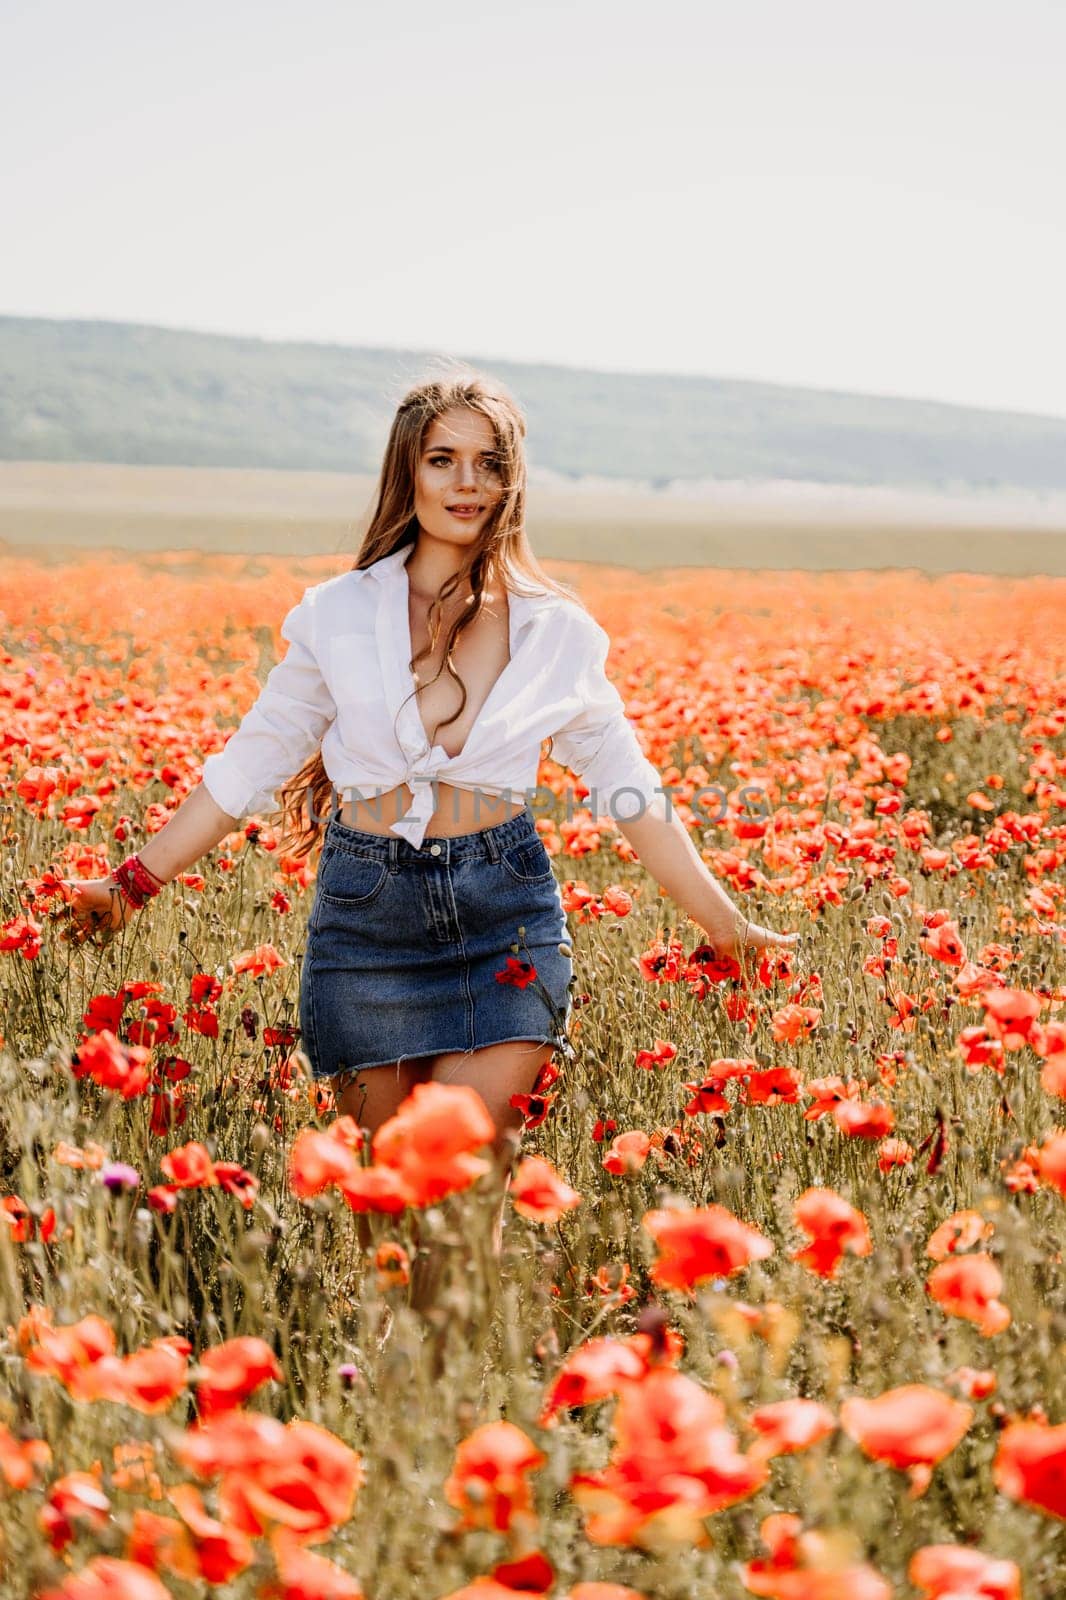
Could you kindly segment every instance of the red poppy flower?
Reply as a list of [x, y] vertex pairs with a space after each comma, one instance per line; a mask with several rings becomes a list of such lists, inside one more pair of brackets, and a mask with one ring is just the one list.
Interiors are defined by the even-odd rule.
[[653, 1368], [641, 1382], [622, 1386], [613, 1418], [614, 1442], [606, 1471], [573, 1474], [570, 1493], [586, 1513], [585, 1533], [594, 1543], [651, 1546], [667, 1543], [707, 1545], [706, 1516], [751, 1494], [767, 1480], [767, 1463], [740, 1451], [734, 1433], [725, 1425], [723, 1403], [686, 1376], [670, 1368]]
[[352, 1119], [339, 1119], [325, 1131], [307, 1127], [299, 1132], [290, 1151], [289, 1172], [291, 1186], [299, 1198], [308, 1199], [320, 1193], [333, 1183], [339, 1183], [354, 1171], [358, 1164], [354, 1156], [361, 1143], [352, 1143], [343, 1129], [338, 1133], [338, 1123]]
[[327, 1559], [308, 1550], [286, 1530], [276, 1532], [270, 1541], [278, 1578], [258, 1590], [259, 1600], [364, 1600], [364, 1592], [355, 1578]]
[[1002, 1276], [992, 1257], [986, 1253], [978, 1252], [952, 1258], [939, 1264], [930, 1275], [926, 1287], [931, 1296], [946, 1312], [975, 1323], [983, 1335], [990, 1336], [1003, 1331], [1011, 1322], [1011, 1311], [997, 1298], [1003, 1286]]
[[336, 1182], [345, 1201], [353, 1212], [359, 1214], [371, 1212], [396, 1216], [417, 1203], [417, 1196], [410, 1192], [403, 1175], [388, 1167], [364, 1166], [356, 1164], [348, 1173]]
[[612, 1144], [601, 1163], [604, 1170], [616, 1175], [628, 1175], [641, 1170], [653, 1145], [649, 1134], [639, 1130], [632, 1130], [616, 1136]]
[[235, 1408], [264, 1383], [283, 1380], [283, 1372], [273, 1351], [265, 1341], [255, 1336], [240, 1336], [203, 1351], [194, 1377], [197, 1385], [197, 1406], [202, 1417], [207, 1418]]
[[764, 1518], [760, 1526], [760, 1539], [769, 1552], [768, 1558], [755, 1558], [740, 1569], [744, 1585], [753, 1594], [772, 1600], [892, 1600], [893, 1589], [873, 1568], [856, 1560], [849, 1560], [847, 1550], [856, 1540], [838, 1529], [825, 1533], [803, 1529], [802, 1519], [794, 1514], [774, 1513]]
[[822, 1277], [833, 1278], [845, 1253], [868, 1257], [873, 1248], [865, 1215], [830, 1188], [810, 1187], [799, 1196], [793, 1208], [793, 1221], [812, 1239], [810, 1244], [793, 1253], [792, 1258]]
[[101, 1487], [99, 1470], [92, 1472], [76, 1471], [65, 1474], [52, 1484], [38, 1515], [39, 1526], [54, 1550], [61, 1551], [74, 1539], [79, 1529], [99, 1531], [107, 1525], [110, 1513], [110, 1500]]
[[947, 1544], [925, 1546], [914, 1553], [908, 1566], [908, 1580], [930, 1600], [1022, 1600], [1022, 1593], [1019, 1569], [1013, 1561], [993, 1558], [976, 1549]]
[[226, 1584], [251, 1565], [255, 1554], [254, 1547], [245, 1533], [227, 1526], [206, 1511], [200, 1493], [193, 1485], [181, 1484], [169, 1489], [168, 1496], [185, 1525], [199, 1575], [211, 1584]]
[[497, 1128], [480, 1095], [470, 1086], [429, 1081], [416, 1084], [393, 1116], [381, 1125], [372, 1139], [374, 1161], [400, 1174], [415, 1206], [427, 1206], [446, 1195], [464, 1190], [492, 1168], [492, 1162], [473, 1153], [494, 1141]]
[[124, 1099], [133, 1099], [148, 1090], [151, 1081], [150, 1050], [145, 1044], [124, 1044], [107, 1028], [78, 1044], [71, 1057], [71, 1071], [76, 1078], [88, 1077], [102, 1088], [118, 1091]]
[[997, 1488], [1008, 1497], [1035, 1507], [1061, 1519], [1066, 1519], [1066, 1422], [1053, 1427], [1041, 1422], [1019, 1420], [1009, 1424], [1000, 1436], [997, 1453], [993, 1465], [993, 1475]]
[[160, 1163], [161, 1168], [168, 1178], [179, 1188], [189, 1188], [215, 1184], [215, 1178], [212, 1159], [204, 1144], [194, 1141], [174, 1150], [163, 1156]]
[[757, 1260], [764, 1259], [773, 1253], [773, 1244], [757, 1230], [744, 1223], [724, 1206], [712, 1205], [702, 1209], [680, 1210], [661, 1209], [645, 1213], [641, 1223], [659, 1247], [660, 1256], [650, 1269], [650, 1276], [659, 1286], [690, 1290], [708, 1279], [728, 1277]]
[[750, 1425], [761, 1435], [760, 1449], [769, 1456], [795, 1452], [808, 1448], [834, 1431], [837, 1426], [836, 1418], [828, 1408], [820, 1403], [809, 1399], [795, 1398], [765, 1405], [752, 1412], [749, 1418]]
[[580, 1204], [583, 1198], [581, 1193], [566, 1183], [547, 1159], [539, 1156], [528, 1156], [520, 1161], [514, 1172], [509, 1191], [515, 1210], [531, 1220], [548, 1223], [557, 1222], [564, 1213]]
[[747, 1104], [772, 1106], [783, 1104], [796, 1104], [803, 1085], [801, 1076], [795, 1068], [769, 1068], [753, 1073], [744, 1081], [743, 1096]]
[[841, 1426], [868, 1456], [900, 1468], [935, 1465], [953, 1450], [967, 1431], [973, 1419], [973, 1408], [923, 1384], [911, 1384], [888, 1390], [873, 1399], [854, 1397], [844, 1401], [840, 1409]]
[[1035, 1165], [1040, 1181], [1049, 1184], [1066, 1198], [1066, 1132], [1060, 1132], [1048, 1136], [1041, 1146], [1037, 1147]]
[[39, 1592], [38, 1600], [171, 1600], [170, 1593], [155, 1574], [133, 1562], [106, 1557], [95, 1557], [79, 1572], [69, 1575], [58, 1587]]
[[406, 1249], [397, 1241], [384, 1241], [375, 1248], [374, 1261], [377, 1290], [382, 1293], [393, 1288], [402, 1288], [409, 1284], [411, 1273], [410, 1258]]
[[25, 1489], [32, 1485], [39, 1470], [47, 1466], [51, 1459], [51, 1450], [45, 1440], [34, 1438], [22, 1440], [16, 1439], [4, 1425], [0, 1423], [0, 1479], [13, 1489]]
[[985, 1009], [985, 1026], [1002, 1042], [1004, 1049], [1011, 1051], [1023, 1048], [1027, 1042], [1042, 1008], [1039, 997], [1024, 990], [1001, 988], [983, 994], [981, 998]]
[[845, 1136], [874, 1140], [882, 1139], [891, 1132], [895, 1121], [894, 1114], [890, 1107], [879, 1101], [870, 1102], [848, 1099], [838, 1102], [833, 1108], [831, 1114], [836, 1126]]
[[[641, 1380], [650, 1370], [650, 1343], [647, 1334], [637, 1334], [625, 1339], [602, 1337], [588, 1340], [568, 1357], [548, 1390], [538, 1421], [543, 1428], [552, 1425], [561, 1410], [581, 1407], [618, 1393], [622, 1384]], [[665, 1349], [661, 1360], [671, 1364], [679, 1358], [682, 1349], [680, 1337], [667, 1328]]]
[[149, 1415], [165, 1412], [186, 1388], [188, 1379], [188, 1358], [191, 1352], [190, 1342], [179, 1336], [164, 1336], [124, 1358], [105, 1356], [95, 1364], [91, 1381], [95, 1398], [108, 1399], [126, 1404]]
[[967, 1209], [956, 1213], [937, 1226], [927, 1243], [926, 1254], [934, 1260], [942, 1261], [954, 1254], [990, 1237], [995, 1226], [975, 1210]]
[[480, 1528], [498, 1532], [509, 1531], [516, 1517], [528, 1518], [533, 1509], [529, 1474], [541, 1466], [546, 1458], [521, 1429], [506, 1420], [481, 1425], [458, 1445], [452, 1470], [443, 1487], [447, 1502], [462, 1513], [457, 1526], [461, 1529]]
[[502, 985], [524, 989], [537, 978], [536, 968], [529, 962], [513, 957], [508, 957], [504, 967], [494, 974], [496, 981]]

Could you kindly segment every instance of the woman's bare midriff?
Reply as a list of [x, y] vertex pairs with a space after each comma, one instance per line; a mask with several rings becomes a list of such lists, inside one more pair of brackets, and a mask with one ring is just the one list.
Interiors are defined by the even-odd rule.
[[[426, 828], [426, 836], [451, 837], [478, 831], [506, 821], [523, 810], [524, 806], [504, 796], [491, 796], [480, 790], [467, 790], [439, 781], [436, 786], [436, 808]], [[412, 803], [413, 793], [405, 783], [381, 795], [365, 800], [346, 799], [341, 806], [340, 819], [346, 826], [359, 830], [394, 837], [391, 826], [401, 819]]]

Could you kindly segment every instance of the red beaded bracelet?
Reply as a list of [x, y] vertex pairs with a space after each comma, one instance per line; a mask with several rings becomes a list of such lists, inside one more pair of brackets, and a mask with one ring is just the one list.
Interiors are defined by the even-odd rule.
[[165, 885], [146, 865], [137, 854], [132, 854], [123, 863], [112, 870], [110, 877], [118, 886], [125, 900], [135, 909], [139, 909], [152, 897], [158, 894]]

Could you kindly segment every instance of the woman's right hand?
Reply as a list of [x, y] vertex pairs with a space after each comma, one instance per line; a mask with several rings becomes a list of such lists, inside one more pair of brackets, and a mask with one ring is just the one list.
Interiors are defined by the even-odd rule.
[[63, 941], [78, 945], [88, 942], [107, 944], [127, 924], [136, 912], [127, 900], [114, 880], [109, 877], [95, 880], [61, 880], [66, 904], [51, 913], [53, 920], [66, 923], [59, 936]]

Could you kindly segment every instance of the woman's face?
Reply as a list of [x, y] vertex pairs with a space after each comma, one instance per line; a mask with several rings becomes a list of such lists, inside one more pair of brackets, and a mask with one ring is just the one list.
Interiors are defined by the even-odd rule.
[[[460, 547], [477, 545], [492, 511], [504, 492], [493, 427], [486, 416], [465, 406], [451, 408], [432, 421], [425, 433], [415, 476], [415, 514], [421, 529], [433, 537]], [[467, 515], [454, 508], [477, 507]]]

